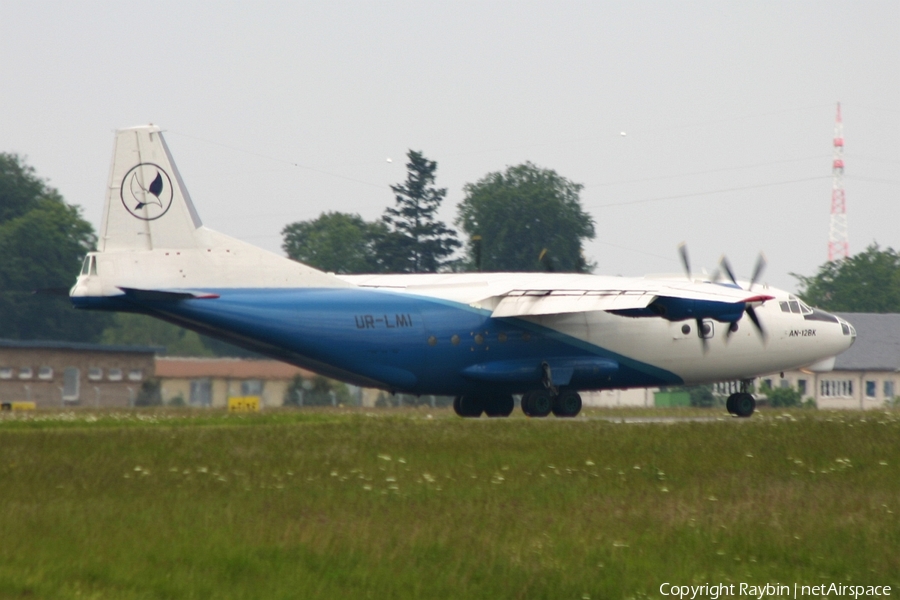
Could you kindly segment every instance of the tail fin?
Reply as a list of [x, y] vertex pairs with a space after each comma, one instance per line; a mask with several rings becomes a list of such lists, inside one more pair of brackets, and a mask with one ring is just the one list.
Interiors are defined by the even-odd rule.
[[196, 230], [202, 225], [158, 126], [149, 125], [120, 130], [117, 132], [98, 246], [100, 252], [123, 250], [150, 250], [158, 248], [183, 249], [197, 247]]
[[202, 226], [199, 218], [158, 127], [150, 125], [117, 131], [114, 152], [97, 252], [90, 253], [84, 270], [72, 292], [71, 296], [121, 295], [123, 289], [156, 290], [255, 287], [347, 287], [352, 285], [334, 276]]

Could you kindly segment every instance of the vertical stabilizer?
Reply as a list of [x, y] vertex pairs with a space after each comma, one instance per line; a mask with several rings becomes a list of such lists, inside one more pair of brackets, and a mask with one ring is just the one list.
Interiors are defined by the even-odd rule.
[[192, 248], [197, 246], [196, 232], [201, 223], [165, 143], [159, 127], [147, 125], [117, 131], [113, 158], [107, 190], [103, 219], [98, 245], [100, 252], [127, 250], [149, 250], [161, 248]]

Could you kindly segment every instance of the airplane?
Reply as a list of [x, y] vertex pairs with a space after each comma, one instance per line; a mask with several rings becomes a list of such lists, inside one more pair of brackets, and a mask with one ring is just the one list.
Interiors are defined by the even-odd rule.
[[800, 368], [823, 371], [832, 369], [835, 357], [853, 344], [857, 332], [845, 319], [808, 306], [790, 293], [756, 283], [764, 263], [760, 260], [750, 282], [737, 280], [726, 261], [721, 264], [728, 279], [692, 276], [686, 250], [681, 249], [686, 276], [637, 278], [557, 273], [467, 273], [344, 275], [323, 272], [207, 228], [202, 223], [158, 126], [151, 125], [117, 130], [97, 251], [88, 253], [69, 298], [77, 309], [143, 313], [354, 385], [377, 388], [393, 393], [454, 396], [453, 410], [462, 417], [506, 417], [514, 411], [514, 395], [521, 395], [520, 409], [529, 417], [576, 417], [582, 408], [581, 391], [703, 384], [724, 381], [741, 381], [741, 389], [727, 398], [727, 411], [737, 417], [750, 417], [756, 406], [748, 386], [760, 375]]

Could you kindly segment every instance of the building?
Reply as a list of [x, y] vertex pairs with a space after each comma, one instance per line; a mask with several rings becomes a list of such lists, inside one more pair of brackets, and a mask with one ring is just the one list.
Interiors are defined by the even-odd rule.
[[658, 388], [633, 388], [631, 389], [616, 389], [597, 391], [587, 391], [579, 393], [581, 394], [584, 406], [591, 407], [655, 407], [655, 399], [654, 395]]
[[155, 347], [89, 344], [68, 342], [0, 340], [0, 403], [33, 402], [39, 408], [73, 406], [120, 407], [133, 406], [143, 382], [155, 376], [154, 355], [163, 349]]
[[283, 406], [284, 396], [294, 377], [299, 375], [306, 379], [314, 377], [313, 373], [286, 363], [273, 360], [254, 360], [230, 358], [167, 358], [159, 357], [156, 361], [156, 375], [160, 382], [160, 389], [163, 402], [169, 404], [205, 407], [226, 407], [229, 398], [255, 396], [260, 397], [260, 407]]
[[785, 372], [783, 378], [778, 374], [761, 378], [761, 382], [768, 382], [772, 387], [791, 386], [798, 390], [804, 398], [813, 398], [820, 409], [869, 409], [900, 405], [900, 314], [837, 313], [855, 327], [858, 335], [853, 347], [836, 357], [833, 371], [818, 373], [804, 370]]

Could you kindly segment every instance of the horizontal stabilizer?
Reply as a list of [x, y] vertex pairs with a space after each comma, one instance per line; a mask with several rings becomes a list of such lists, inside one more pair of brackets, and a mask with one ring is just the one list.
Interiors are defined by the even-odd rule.
[[160, 301], [177, 301], [193, 299], [218, 299], [220, 295], [203, 292], [199, 292], [180, 290], [175, 291], [165, 290], [146, 290], [124, 287], [120, 287], [127, 297], [141, 301], [159, 302]]

